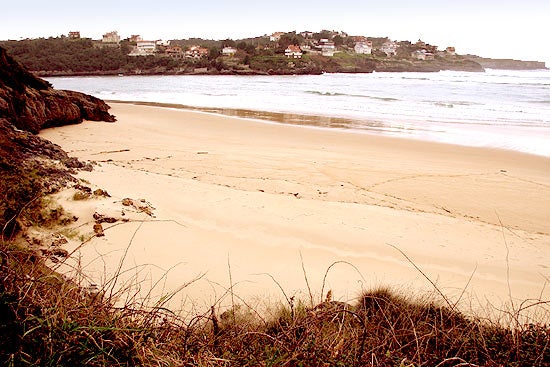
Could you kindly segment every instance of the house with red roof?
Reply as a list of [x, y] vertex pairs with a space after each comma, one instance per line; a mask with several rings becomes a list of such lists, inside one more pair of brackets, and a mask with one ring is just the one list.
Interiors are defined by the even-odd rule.
[[289, 45], [285, 51], [285, 56], [288, 58], [293, 58], [298, 59], [296, 58], [301, 58], [303, 54], [301, 49], [300, 46], [294, 45]]

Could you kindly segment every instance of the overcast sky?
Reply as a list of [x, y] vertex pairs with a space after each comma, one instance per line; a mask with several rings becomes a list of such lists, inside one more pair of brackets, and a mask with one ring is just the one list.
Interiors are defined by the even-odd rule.
[[12, 1], [2, 0], [0, 31], [0, 40], [56, 36], [79, 30], [83, 36], [98, 39], [107, 31], [116, 30], [124, 38], [132, 34], [140, 34], [146, 39], [176, 39], [194, 37], [221, 39], [250, 37], [280, 31], [318, 31], [322, 29], [343, 30], [352, 35], [387, 36], [393, 39], [415, 41], [419, 39], [441, 47], [455, 46], [459, 54], [471, 53], [489, 57], [546, 61], [550, 67], [550, 0], [526, 0], [522, 1], [496, 0], [411, 1], [397, 0], [374, 1], [326, 0], [313, 1], [305, 0], [252, 1], [246, 0], [228, 1], [196, 0], [191, 2], [158, 0], [154, 1], [132, 0], [115, 1], [111, 0], [81, 1], [50, 0]]

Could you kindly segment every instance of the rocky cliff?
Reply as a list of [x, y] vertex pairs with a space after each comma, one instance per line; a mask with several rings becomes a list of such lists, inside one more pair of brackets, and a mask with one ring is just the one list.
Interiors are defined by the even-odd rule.
[[115, 121], [115, 117], [108, 113], [109, 106], [97, 98], [77, 92], [56, 90], [47, 82], [32, 75], [8, 55], [4, 49], [0, 47], [0, 117], [9, 121], [19, 129], [37, 133], [41, 128], [79, 123], [85, 119], [95, 121]]
[[485, 68], [491, 69], [510, 70], [542, 70], [547, 69], [544, 62], [534, 61], [526, 61], [510, 59], [494, 59], [478, 57], [479, 56], [468, 55], [467, 58], [482, 65]]
[[0, 46], [0, 229], [2, 238], [9, 237], [19, 226], [18, 218], [24, 209], [34, 209], [42, 194], [55, 191], [73, 177], [69, 174], [76, 168], [85, 168], [86, 166], [74, 158], [70, 158], [60, 147], [34, 134], [46, 127], [78, 123], [84, 119], [98, 121], [115, 121], [115, 117], [108, 113], [109, 106], [97, 98], [76, 92], [55, 90], [49, 83], [32, 75], [13, 59]]

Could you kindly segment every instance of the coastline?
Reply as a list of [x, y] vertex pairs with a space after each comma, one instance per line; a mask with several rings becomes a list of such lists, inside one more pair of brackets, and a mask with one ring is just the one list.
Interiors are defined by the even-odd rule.
[[[359, 76], [328, 74], [323, 76], [269, 77], [253, 77], [249, 78], [231, 77], [143, 77], [53, 78], [49, 81], [61, 89], [77, 89], [109, 101], [156, 101], [161, 106], [191, 109], [214, 112], [233, 116], [303, 125], [348, 129], [393, 136], [471, 146], [482, 146], [509, 149], [550, 157], [550, 149], [546, 141], [548, 137], [548, 105], [539, 101], [544, 99], [544, 84], [548, 79], [548, 73], [514, 73], [510, 75], [494, 72], [483, 75], [450, 72], [437, 75], [424, 74], [414, 75], [381, 73]], [[534, 78], [542, 83], [534, 92], [527, 87]], [[503, 79], [515, 83], [513, 88], [496, 81]], [[462, 77], [470, 82], [461, 83]], [[474, 94], [471, 83], [476, 86]]]
[[464, 141], [459, 142], [455, 141], [444, 141], [440, 138], [414, 135], [409, 132], [408, 135], [398, 134], [389, 132], [387, 127], [384, 121], [359, 119], [359, 118], [309, 114], [303, 113], [265, 111], [239, 108], [203, 107], [187, 105], [176, 103], [160, 102], [138, 101], [114, 100], [105, 99], [107, 103], [134, 105], [176, 109], [209, 114], [234, 118], [246, 119], [260, 123], [272, 123], [298, 126], [303, 128], [326, 129], [330, 131], [335, 131], [346, 132], [354, 134], [363, 134], [389, 137], [399, 139], [433, 143], [438, 144], [451, 145], [459, 147], [476, 147], [490, 149], [504, 150], [541, 157], [550, 158], [550, 157], [543, 152], [537, 151], [537, 153], [530, 151], [520, 150], [523, 148], [500, 147], [488, 146], [476, 144], [465, 144]]
[[343, 263], [331, 269], [325, 289], [331, 289], [339, 301], [357, 297], [362, 288], [384, 285], [430, 291], [430, 285], [396, 248], [402, 251], [451, 297], [459, 297], [465, 286], [472, 297], [497, 304], [507, 301], [510, 293], [515, 300], [550, 298], [544, 286], [550, 275], [544, 259], [550, 258], [550, 230], [546, 221], [550, 216], [550, 159], [511, 151], [463, 147], [436, 143], [277, 124], [263, 124], [253, 121], [173, 109], [115, 104], [112, 111], [120, 121], [110, 125], [90, 123], [45, 130], [41, 134], [80, 159], [99, 162], [92, 173], [82, 172], [79, 177], [109, 192], [113, 197], [84, 203], [71, 200], [70, 192], [58, 196], [67, 208], [79, 216], [78, 227], [95, 212], [120, 215], [122, 198], [143, 198], [153, 206], [155, 218], [137, 213], [142, 222], [132, 222], [108, 230], [105, 237], [94, 239], [79, 250], [86, 265], [85, 270], [101, 281], [119, 264], [121, 255], [128, 246], [127, 267], [154, 264], [147, 272], [153, 280], [175, 265], [167, 277], [164, 290], [173, 289], [205, 272], [200, 281], [184, 289], [185, 296], [209, 304], [231, 288], [241, 297], [275, 296], [279, 289], [265, 273], [271, 274], [288, 293], [307, 298], [302, 264], [306, 270], [312, 290], [318, 297], [326, 269], [337, 260], [353, 264], [361, 273]]

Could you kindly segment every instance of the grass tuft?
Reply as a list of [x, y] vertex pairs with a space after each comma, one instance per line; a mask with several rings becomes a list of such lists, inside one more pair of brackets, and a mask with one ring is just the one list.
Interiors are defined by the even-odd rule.
[[313, 307], [299, 300], [278, 304], [269, 317], [262, 317], [254, 310], [244, 304], [237, 304], [219, 315], [215, 307], [208, 312], [184, 320], [162, 307], [146, 308], [136, 301], [116, 306], [112, 300], [123, 298], [121, 294], [109, 295], [106, 288], [84, 287], [69, 280], [45, 266], [41, 257], [8, 241], [2, 245], [2, 264], [0, 275], [0, 359], [10, 366], [36, 365], [47, 366], [135, 366], [379, 366], [550, 366], [550, 326], [539, 323], [501, 325], [496, 322], [470, 316], [430, 300], [415, 300], [386, 288], [379, 288], [363, 293], [354, 304], [327, 299]]

